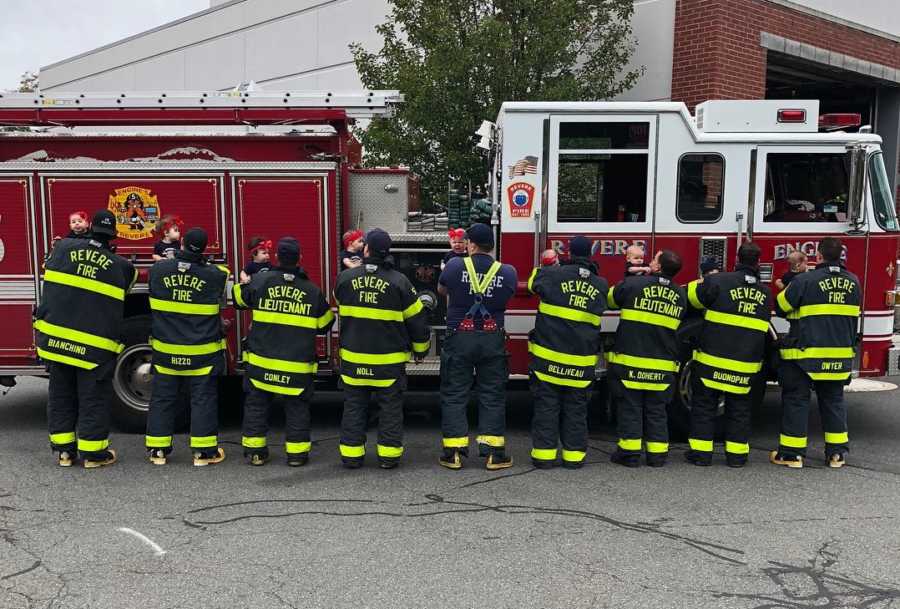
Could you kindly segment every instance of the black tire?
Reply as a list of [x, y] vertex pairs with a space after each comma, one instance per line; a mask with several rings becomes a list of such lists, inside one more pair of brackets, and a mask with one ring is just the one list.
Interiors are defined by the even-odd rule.
[[592, 431], [600, 430], [604, 427], [614, 426], [615, 420], [615, 413], [610, 394], [610, 383], [607, 375], [595, 382], [588, 405], [588, 429]]
[[122, 333], [125, 349], [118, 357], [113, 373], [110, 406], [113, 423], [119, 430], [131, 433], [143, 433], [146, 428], [146, 421], [152, 384], [152, 370], [150, 362], [152, 353], [149, 343], [151, 320], [150, 315], [138, 315], [125, 319]]
[[683, 442], [687, 440], [690, 430], [690, 409], [692, 389], [692, 360], [682, 364], [681, 370], [676, 376], [675, 389], [673, 397], [667, 408], [670, 440], [676, 442]]

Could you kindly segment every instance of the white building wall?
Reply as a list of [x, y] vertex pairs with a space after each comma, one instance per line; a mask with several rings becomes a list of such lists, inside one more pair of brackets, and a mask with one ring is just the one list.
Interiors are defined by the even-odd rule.
[[370, 49], [379, 48], [380, 39], [373, 28], [384, 21], [388, 11], [387, 0], [222, 0], [207, 10], [138, 35], [41, 69], [40, 82], [43, 90], [73, 90], [94, 91], [127, 90], [227, 89], [249, 80], [278, 88], [338, 89], [359, 88], [361, 84], [352, 63], [349, 43], [358, 42]]
[[644, 66], [644, 73], [638, 80], [633, 88], [617, 97], [618, 101], [667, 101], [671, 99], [672, 68], [673, 57], [675, 13], [676, 0], [634, 0], [635, 11], [632, 20], [633, 37], [638, 41], [627, 70]]

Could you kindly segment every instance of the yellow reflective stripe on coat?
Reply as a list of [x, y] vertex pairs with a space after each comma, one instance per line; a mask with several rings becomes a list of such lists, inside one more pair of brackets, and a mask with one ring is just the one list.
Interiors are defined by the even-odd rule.
[[530, 455], [532, 459], [547, 461], [552, 461], [556, 459], [558, 451], [554, 448], [550, 449], [544, 449], [532, 448]]
[[334, 320], [335, 316], [333, 311], [329, 308], [324, 314], [316, 318], [316, 324], [318, 329], [321, 329], [325, 327]]
[[233, 299], [238, 306], [242, 307], [247, 308], [248, 306], [241, 296], [241, 287], [245, 284], [235, 283], [233, 287]]
[[618, 447], [623, 450], [630, 451], [640, 451], [642, 447], [642, 439], [621, 439], [621, 437], [618, 441]]
[[781, 358], [787, 360], [812, 359], [851, 359], [855, 357], [855, 351], [853, 347], [808, 347], [804, 349], [796, 348], [788, 348], [780, 350]]
[[561, 352], [550, 349], [529, 341], [528, 346], [528, 351], [537, 357], [554, 362], [583, 367], [594, 366], [599, 362], [599, 355], [575, 355]]
[[339, 305], [338, 314], [342, 317], [350, 317], [383, 321], [390, 321], [401, 322], [405, 320], [401, 311], [380, 309], [368, 307], [345, 305]]
[[612, 352], [607, 352], [606, 357], [608, 363], [621, 365], [630, 367], [666, 371], [677, 372], [680, 367], [679, 362], [669, 360], [628, 355]]
[[613, 309], [618, 309], [619, 307], [618, 303], [614, 300], [614, 294], [615, 286], [611, 286], [607, 293], [607, 300], [608, 308]]
[[669, 442], [657, 442], [647, 441], [645, 444], [647, 452], [657, 454], [664, 453], [668, 452], [669, 448]]
[[750, 448], [749, 443], [740, 443], [736, 442], [726, 441], [725, 445], [725, 449], [726, 453], [734, 454], [743, 455], [749, 454]]
[[753, 374], [760, 371], [763, 365], [762, 362], [752, 363], [708, 354], [698, 350], [693, 351], [693, 359], [698, 362], [705, 365], [730, 371]]
[[45, 350], [37, 348], [38, 357], [44, 360], [52, 361], [76, 367], [89, 370], [96, 368], [99, 364], [91, 362]]
[[780, 292], [776, 298], [776, 302], [778, 306], [782, 312], [787, 313], [791, 312], [794, 308], [789, 302], [786, 295], [787, 289], [786, 288]]
[[76, 440], [76, 435], [74, 431], [72, 432], [66, 432], [51, 434], [49, 435], [49, 439], [52, 444], [61, 445], [74, 443]]
[[849, 440], [847, 432], [824, 432], [824, 439], [826, 444], [846, 444]]
[[467, 448], [469, 444], [469, 439], [466, 435], [465, 437], [444, 437], [442, 440], [442, 446], [445, 448]]
[[317, 329], [324, 326], [328, 323], [319, 326], [317, 319], [312, 317], [292, 314], [274, 312], [262, 311], [255, 309], [252, 312], [252, 320], [260, 322], [267, 323], [312, 329]]
[[302, 388], [276, 385], [267, 383], [251, 378], [250, 381], [255, 388], [271, 393], [292, 396], [298, 396], [305, 390]]
[[601, 316], [584, 311], [566, 307], [549, 304], [541, 301], [538, 308], [538, 312], [548, 315], [573, 321], [587, 323], [591, 324], [595, 326], [599, 326], [601, 322]]
[[267, 441], [265, 436], [259, 437], [252, 437], [242, 436], [242, 446], [248, 448], [263, 448], [267, 446]]
[[665, 327], [671, 329], [678, 329], [681, 323], [680, 319], [675, 318], [659, 314], [631, 309], [625, 309], [621, 311], [620, 319], [630, 321]]
[[527, 284], [527, 288], [529, 292], [533, 293], [533, 283], [537, 273], [538, 273], [539, 269], [538, 267], [534, 267], [528, 279]]
[[191, 435], [190, 442], [190, 448], [209, 448], [216, 447], [218, 443], [217, 436], [213, 435], [214, 436], [195, 437]]
[[177, 376], [199, 376], [208, 375], [212, 370], [214, 366], [208, 366], [197, 369], [190, 369], [184, 370], [174, 369], [154, 364], [156, 371], [162, 374]]
[[651, 391], [665, 391], [671, 385], [667, 383], [654, 383], [642, 382], [626, 380], [622, 380], [623, 386], [629, 389]]
[[704, 316], [705, 321], [726, 325], [755, 330], [763, 332], [768, 332], [769, 328], [769, 322], [756, 318], [720, 312], [719, 311], [707, 310]]
[[245, 360], [252, 365], [277, 371], [305, 374], [313, 374], [317, 372], [318, 362], [301, 362], [264, 357], [248, 351], [245, 355]]
[[797, 319], [812, 316], [821, 316], [825, 315], [857, 317], [860, 315], [860, 307], [857, 305], [833, 304], [816, 304], [812, 305], [805, 305], [798, 308], [795, 315]]
[[97, 452], [105, 450], [109, 447], [109, 439], [95, 440], [89, 440], [78, 438], [77, 443], [77, 449], [81, 452]]
[[846, 372], [806, 372], [811, 379], [821, 381], [842, 381], [848, 379], [851, 375], [851, 370]]
[[476, 443], [480, 444], [484, 444], [496, 448], [501, 448], [505, 446], [505, 436], [479, 435], [476, 438]]
[[592, 380], [575, 380], [558, 377], [537, 371], [533, 372], [539, 380], [545, 382], [557, 385], [578, 388], [584, 388], [589, 386], [592, 382]]
[[38, 331], [48, 336], [76, 342], [93, 347], [117, 353], [120, 353], [125, 349], [123, 344], [111, 339], [68, 328], [50, 323], [44, 320], [36, 320], [33, 327]]
[[701, 377], [700, 379], [704, 386], [711, 389], [733, 394], [742, 395], [748, 394], [751, 389], [749, 386], [742, 386], [719, 382], [717, 381]]
[[403, 452], [403, 447], [388, 446], [379, 444], [376, 445], [378, 457], [391, 458], [398, 458], [402, 456]]
[[362, 458], [365, 454], [365, 445], [352, 446], [343, 444], [339, 444], [339, 449], [341, 457], [356, 458]]
[[562, 457], [563, 461], [571, 463], [580, 463], [585, 459], [586, 455], [586, 451], [580, 451], [562, 449]]
[[702, 452], [713, 452], [713, 440], [704, 440], [693, 438], [689, 438], [689, 445], [690, 449], [695, 451]]
[[155, 311], [177, 313], [191, 315], [202, 315], [206, 316], [217, 315], [220, 310], [219, 304], [206, 304], [184, 303], [159, 299], [151, 297], [149, 300], [151, 310]]
[[472, 258], [467, 256], [463, 260], [469, 276], [469, 281], [473, 294], [483, 294], [494, 278], [497, 273], [501, 268], [501, 264], [495, 260], [479, 282]]
[[360, 353], [341, 348], [339, 352], [340, 358], [344, 361], [359, 364], [388, 365], [406, 363], [410, 358], [410, 352], [397, 352], [377, 354], [365, 353]]
[[806, 448], [807, 444], [807, 437], [794, 437], [781, 434], [779, 441], [780, 445], [791, 448]]
[[705, 307], [698, 297], [697, 292], [699, 280], [694, 280], [689, 283], [687, 287], [687, 294], [689, 303], [696, 309], [705, 309]]
[[402, 311], [402, 316], [404, 320], [414, 316], [423, 310], [423, 306], [421, 301], [417, 297], [412, 304]]
[[149, 448], [168, 448], [172, 446], [173, 436], [151, 436], [147, 435], [145, 438], [145, 446]]
[[116, 286], [101, 281], [59, 271], [51, 270], [46, 270], [44, 276], [44, 281], [55, 283], [89, 291], [107, 296], [114, 299], [124, 301], [125, 295], [125, 290]]
[[378, 379], [356, 378], [341, 374], [341, 380], [346, 384], [352, 386], [365, 386], [383, 388], [392, 386], [396, 381], [396, 379]]
[[285, 442], [285, 452], [288, 454], [295, 454], [308, 453], [311, 449], [312, 443], [308, 441], [303, 442]]
[[217, 352], [226, 349], [226, 341], [223, 339], [219, 341], [215, 342], [196, 345], [183, 345], [168, 343], [151, 338], [151, 346], [153, 350], [162, 353], [176, 355], [203, 355]]
[[429, 351], [430, 347], [430, 339], [424, 342], [412, 342], [412, 348], [415, 353], [425, 353]]

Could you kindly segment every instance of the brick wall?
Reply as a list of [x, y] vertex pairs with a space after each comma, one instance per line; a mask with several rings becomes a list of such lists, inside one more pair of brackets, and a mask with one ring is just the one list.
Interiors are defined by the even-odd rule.
[[709, 99], [755, 99], [765, 97], [766, 49], [760, 46], [760, 31], [766, 31], [779, 36], [900, 69], [900, 43], [762, 0], [677, 0], [676, 7], [672, 83], [672, 100], [685, 102], [692, 111], [696, 104]]

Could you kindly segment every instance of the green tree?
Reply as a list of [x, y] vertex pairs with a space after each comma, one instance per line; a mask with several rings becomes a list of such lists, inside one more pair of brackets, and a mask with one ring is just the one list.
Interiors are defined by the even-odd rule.
[[634, 10], [632, 0], [392, 0], [389, 20], [376, 28], [383, 39], [383, 48], [371, 53], [358, 44], [351, 45], [356, 67], [365, 86], [370, 89], [398, 89], [407, 96], [393, 117], [374, 119], [366, 129], [358, 132], [369, 165], [409, 165], [422, 179], [423, 198], [427, 202], [444, 200], [448, 179], [482, 184], [486, 174], [483, 161], [474, 148], [474, 132], [483, 120], [494, 120], [503, 101], [544, 100], [602, 100], [631, 88], [643, 69], [626, 69], [634, 47], [630, 22]]
[[17, 92], [33, 92], [38, 89], [39, 83], [38, 75], [30, 71], [26, 71], [20, 78], [20, 83]]

